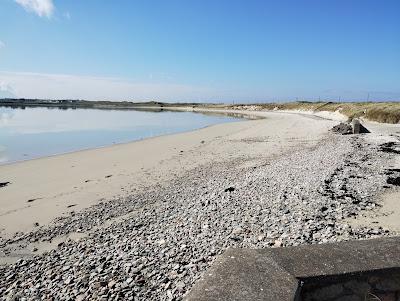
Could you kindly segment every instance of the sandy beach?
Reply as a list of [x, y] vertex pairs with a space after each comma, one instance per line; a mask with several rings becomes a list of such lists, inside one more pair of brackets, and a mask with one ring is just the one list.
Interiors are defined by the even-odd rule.
[[[118, 145], [0, 166], [0, 182], [10, 182], [0, 189], [1, 260], [6, 277], [0, 281], [2, 296], [13, 296], [35, 283], [42, 284], [26, 293], [30, 296], [45, 295], [76, 300], [110, 298], [125, 296], [127, 301], [135, 298], [153, 300], [180, 299], [220, 253], [228, 247], [277, 247], [393, 235], [400, 230], [398, 198], [400, 194], [395, 184], [389, 184], [388, 179], [399, 177], [400, 163], [398, 156], [400, 126], [365, 122], [371, 134], [342, 136], [328, 131], [344, 117], [328, 113], [317, 116], [306, 112], [236, 112], [264, 118], [217, 125], [190, 132], [164, 136]], [[40, 280], [33, 280], [35, 274], [46, 275]]]
[[400, 300], [400, 82], [399, 55], [400, 1], [166, 1], [108, 1], [0, 0], [0, 55], [2, 59], [0, 69], [0, 301], [281, 301], [285, 300], [320, 301]]
[[[10, 182], [10, 184], [0, 190], [0, 228], [2, 237], [9, 237], [19, 231], [26, 232], [34, 229], [34, 224], [47, 225], [55, 218], [90, 206], [104, 199], [129, 195], [133, 191], [138, 190], [153, 184], [160, 184], [183, 172], [208, 163], [247, 156], [254, 157], [264, 152], [272, 157], [297, 147], [312, 146], [320, 139], [335, 122], [318, 120], [288, 113], [276, 113], [252, 112], [253, 115], [268, 118], [258, 120], [242, 121], [232, 124], [222, 124], [187, 133], [157, 137], [134, 142], [27, 161], [0, 166], [1, 182]], [[234, 113], [250, 114], [248, 112], [238, 112]]]

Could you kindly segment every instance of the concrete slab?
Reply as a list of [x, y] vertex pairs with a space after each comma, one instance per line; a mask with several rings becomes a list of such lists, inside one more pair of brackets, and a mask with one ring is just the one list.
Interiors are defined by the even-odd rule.
[[[288, 300], [291, 296], [295, 295], [298, 287], [298, 280], [281, 267], [277, 265], [270, 253], [258, 252], [261, 250], [249, 249], [228, 249], [224, 254], [217, 259], [212, 268], [205, 273], [205, 277], [197, 283], [185, 300], [195, 301], [202, 300], [216, 301], [221, 300]], [[280, 289], [269, 290], [272, 287], [280, 287]]]
[[400, 267], [400, 237], [353, 241], [330, 244], [311, 245], [294, 247], [271, 249], [228, 249], [205, 274], [203, 278], [199, 281], [187, 295], [185, 300], [207, 301], [216, 300], [296, 300], [299, 296], [300, 289], [299, 284], [311, 278], [346, 275], [374, 271], [394, 270]]

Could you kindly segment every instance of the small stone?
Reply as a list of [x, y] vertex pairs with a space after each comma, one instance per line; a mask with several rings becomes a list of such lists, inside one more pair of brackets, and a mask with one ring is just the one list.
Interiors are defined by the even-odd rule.
[[243, 231], [243, 229], [239, 227], [235, 228], [232, 232], [232, 234], [236, 235], [240, 235]]
[[133, 281], [133, 278], [130, 277], [126, 279], [126, 283], [129, 284]]
[[259, 235], [258, 234], [257, 240], [259, 241], [263, 241], [265, 239], [265, 235], [263, 234]]
[[71, 267], [67, 265], [65, 266], [64, 266], [62, 270], [63, 272], [68, 271]]
[[64, 283], [67, 285], [70, 285], [68, 284], [72, 283], [72, 277], [68, 277], [65, 281]]
[[313, 239], [315, 240], [319, 240], [321, 237], [321, 233], [313, 233]]
[[176, 286], [176, 287], [179, 291], [183, 291], [184, 287], [185, 287], [185, 283], [182, 281], [178, 281], [175, 286]]
[[116, 281], [112, 280], [108, 283], [108, 288], [114, 288], [116, 284]]
[[224, 190], [226, 192], [232, 192], [236, 189], [233, 187], [229, 187]]
[[84, 301], [85, 299], [85, 295], [83, 294], [81, 294], [77, 296], [75, 300], [76, 301]]

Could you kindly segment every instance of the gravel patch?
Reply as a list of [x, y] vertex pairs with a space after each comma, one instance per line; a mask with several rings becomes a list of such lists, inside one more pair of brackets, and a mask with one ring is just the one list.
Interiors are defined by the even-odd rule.
[[[388, 167], [395, 153], [381, 150], [380, 146], [369, 141], [363, 136], [345, 136], [330, 134], [313, 149], [296, 151], [274, 159], [266, 158], [245, 158], [196, 168], [165, 186], [151, 186], [144, 192], [133, 194], [127, 198], [105, 201], [87, 209], [56, 220], [50, 227], [38, 227], [36, 231], [27, 234], [19, 233], [11, 240], [2, 240], [0, 247], [6, 255], [17, 245], [22, 247], [32, 242], [53, 240], [58, 236], [73, 232], [90, 232], [89, 236], [78, 241], [69, 241], [60, 244], [56, 249], [42, 255], [20, 260], [14, 264], [0, 267], [0, 300], [180, 300], [219, 254], [229, 247], [260, 248], [292, 246], [302, 244], [322, 243], [353, 239], [363, 239], [391, 234], [387, 230], [380, 228], [352, 228], [342, 220], [378, 206], [374, 197], [387, 187]], [[124, 216], [104, 226], [105, 221], [122, 216]]]

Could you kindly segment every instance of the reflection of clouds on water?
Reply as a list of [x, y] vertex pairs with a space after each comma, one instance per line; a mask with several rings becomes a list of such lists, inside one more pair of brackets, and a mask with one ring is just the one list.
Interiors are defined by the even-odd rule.
[[[156, 114], [153, 112], [144, 112], [129, 110], [106, 110], [84, 109], [70, 109], [66, 110], [43, 108], [27, 108], [23, 109], [17, 108], [0, 108], [0, 128], [5, 129], [8, 134], [16, 135], [21, 134], [30, 134], [53, 133], [99, 130], [127, 130], [143, 128], [163, 128], [172, 126], [177, 127], [185, 127], [192, 122], [193, 118], [200, 120], [205, 117], [195, 117], [194, 113], [182, 112], [164, 112], [160, 114]], [[179, 113], [179, 118], [174, 117]]]
[[6, 148], [4, 146], [0, 145], [0, 163], [3, 163], [8, 161], [7, 155], [6, 154]]
[[58, 109], [36, 108], [14, 109], [0, 108], [0, 127], [5, 128], [8, 133], [17, 134], [27, 134], [50, 133], [92, 130], [111, 130], [130, 129], [137, 126], [142, 127], [153, 126], [158, 124], [162, 125], [166, 122], [165, 118], [154, 118], [154, 113], [149, 113], [137, 112], [129, 110], [125, 111], [82, 109], [74, 109], [62, 110]]
[[11, 121], [11, 120], [15, 114], [15, 110], [11, 109], [4, 109], [0, 108], [0, 127], [4, 127], [9, 125]]
[[187, 112], [164, 112], [160, 113], [123, 110], [70, 109], [66, 110], [42, 108], [19, 108], [15, 109], [0, 107], [0, 146], [4, 146], [0, 150], [0, 164], [10, 162], [29, 159], [78, 150], [103, 146], [142, 139], [148, 137], [191, 130], [222, 122], [230, 121], [231, 118], [209, 116]]

